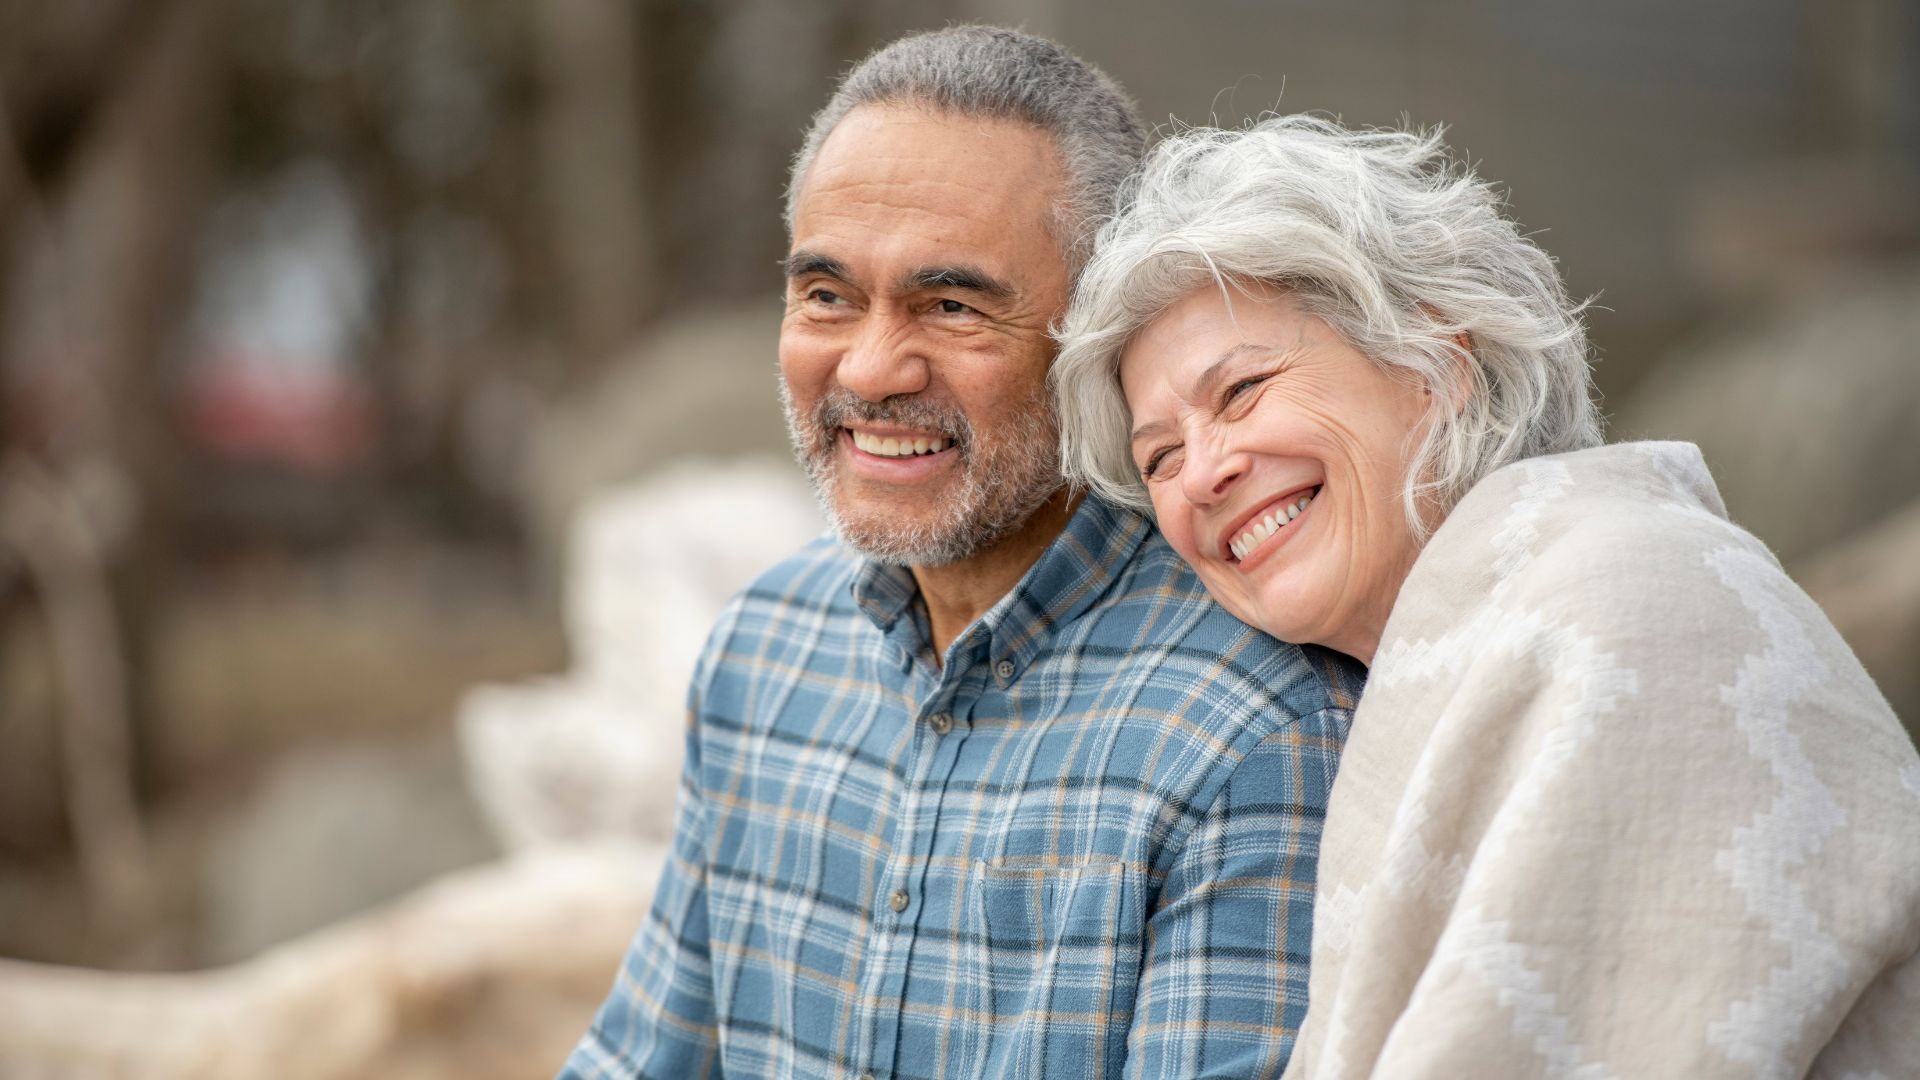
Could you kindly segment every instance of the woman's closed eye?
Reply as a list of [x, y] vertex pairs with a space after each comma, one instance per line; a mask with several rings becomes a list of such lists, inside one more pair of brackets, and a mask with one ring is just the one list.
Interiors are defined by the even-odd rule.
[[1262, 384], [1272, 377], [1272, 373], [1265, 373], [1238, 380], [1229, 385], [1222, 395], [1221, 404], [1223, 408], [1244, 396], [1246, 392]]
[[1178, 468], [1180, 446], [1169, 446], [1152, 451], [1140, 468], [1143, 480], [1150, 481], [1169, 475]]

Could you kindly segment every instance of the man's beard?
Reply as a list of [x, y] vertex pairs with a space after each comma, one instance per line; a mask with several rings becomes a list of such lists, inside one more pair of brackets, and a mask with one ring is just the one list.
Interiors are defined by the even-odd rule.
[[[873, 403], [837, 386], [805, 416], [800, 415], [785, 381], [781, 382], [782, 403], [797, 459], [808, 475], [820, 505], [843, 542], [869, 559], [893, 565], [940, 566], [962, 561], [992, 547], [1024, 522], [1061, 488], [1057, 427], [1045, 389], [1040, 387], [997, 429], [980, 435], [961, 410], [903, 394]], [[924, 515], [908, 516], [886, 505], [866, 510], [841, 505], [838, 449], [843, 428], [860, 421], [941, 433], [952, 442], [958, 457], [958, 482], [934, 493]]]

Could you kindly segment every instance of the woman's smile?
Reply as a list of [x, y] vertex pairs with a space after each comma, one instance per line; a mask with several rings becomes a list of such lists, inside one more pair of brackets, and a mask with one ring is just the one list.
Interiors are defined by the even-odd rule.
[[1297, 490], [1272, 501], [1246, 517], [1240, 525], [1228, 531], [1228, 537], [1222, 547], [1229, 560], [1240, 566], [1242, 572], [1249, 572], [1263, 563], [1271, 553], [1293, 538], [1303, 517], [1322, 488], [1316, 484], [1303, 491]]

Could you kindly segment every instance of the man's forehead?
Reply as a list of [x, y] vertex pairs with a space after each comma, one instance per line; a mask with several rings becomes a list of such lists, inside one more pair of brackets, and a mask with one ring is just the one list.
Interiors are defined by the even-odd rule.
[[1034, 260], [1036, 245], [1054, 248], [1053, 219], [1061, 184], [1051, 138], [1028, 125], [897, 106], [864, 106], [851, 112], [827, 139], [796, 200], [791, 252], [808, 252], [837, 261], [845, 269], [896, 274], [913, 268], [972, 265], [998, 277]]
[[912, 169], [921, 163], [954, 159], [977, 164], [980, 153], [987, 153], [995, 175], [1005, 175], [1007, 169], [1031, 169], [1048, 178], [1060, 170], [1059, 150], [1051, 135], [1037, 125], [1016, 119], [978, 116], [916, 103], [885, 103], [860, 106], [848, 112], [823, 141], [809, 175], [854, 164]]

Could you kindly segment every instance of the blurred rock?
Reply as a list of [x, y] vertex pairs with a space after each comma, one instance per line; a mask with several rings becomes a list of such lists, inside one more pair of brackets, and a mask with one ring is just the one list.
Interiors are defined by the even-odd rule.
[[211, 964], [234, 961], [393, 899], [443, 873], [494, 858], [498, 853], [466, 789], [460, 758], [449, 739], [396, 744], [368, 744], [293, 752], [272, 770], [210, 840], [205, 873], [201, 955]]
[[568, 530], [579, 508], [598, 491], [635, 480], [684, 456], [732, 457], [763, 453], [785, 457], [788, 445], [778, 397], [777, 342], [782, 303], [777, 295], [757, 301], [695, 310], [677, 318], [663, 318], [619, 361], [611, 362], [592, 387], [551, 408], [532, 425], [521, 475], [519, 500], [541, 563], [549, 574], [557, 571]]
[[1857, 265], [1863, 256], [1920, 248], [1920, 171], [1895, 157], [1850, 153], [1750, 163], [1706, 181], [1681, 205], [1681, 255], [1705, 294], [1723, 303], [1798, 287], [1815, 273], [1830, 273]]
[[1612, 439], [1675, 438], [1698, 442], [1718, 482], [1733, 519], [1754, 532], [1789, 562], [1849, 537], [1920, 496], [1920, 440], [1914, 434], [1920, 399], [1920, 263], [1907, 262], [1827, 277], [1673, 352], [1615, 411], [1609, 430]]
[[15, 1080], [117, 1076], [126, 1080], [326, 1080], [511, 1080], [551, 1074], [587, 1025], [651, 896], [664, 849], [617, 843], [536, 853], [448, 876], [390, 908], [363, 916], [232, 967], [194, 974], [156, 975], [115, 974], [0, 960], [0, 1075]]
[[592, 499], [581, 513], [572, 538], [565, 596], [573, 670], [562, 677], [521, 684], [478, 687], [460, 708], [460, 732], [474, 790], [502, 843], [514, 850], [604, 834], [667, 840], [683, 750], [686, 686], [709, 631], [728, 599], [755, 575], [821, 532], [825, 525], [804, 482], [791, 465], [771, 458], [731, 462], [690, 460]]
[[1920, 501], [1916, 501], [1861, 533], [1793, 566], [1794, 576], [1823, 608], [1853, 648], [1916, 740], [1920, 742]]

